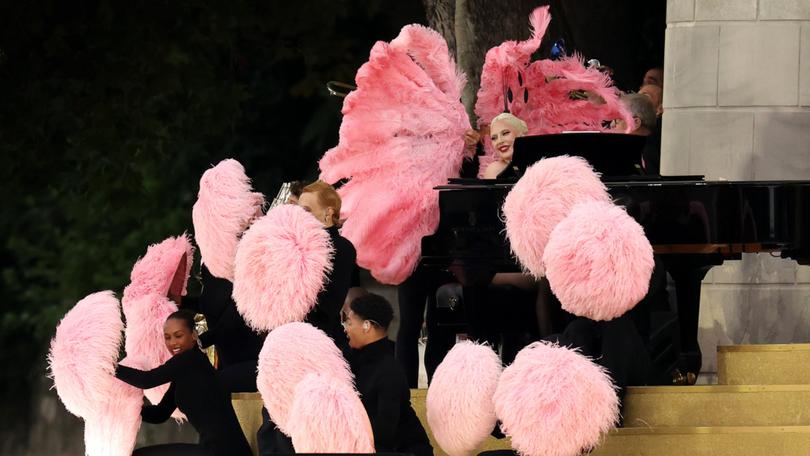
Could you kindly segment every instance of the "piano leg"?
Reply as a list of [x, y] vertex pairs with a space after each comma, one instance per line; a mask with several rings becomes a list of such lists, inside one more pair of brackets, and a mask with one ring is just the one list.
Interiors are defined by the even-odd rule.
[[700, 302], [701, 284], [707, 273], [713, 266], [722, 264], [724, 258], [719, 255], [674, 255], [665, 259], [666, 267], [675, 284], [675, 288], [680, 335], [680, 359], [679, 368], [684, 373], [690, 373], [699, 374], [702, 363], [702, 356], [698, 340], [698, 333]]

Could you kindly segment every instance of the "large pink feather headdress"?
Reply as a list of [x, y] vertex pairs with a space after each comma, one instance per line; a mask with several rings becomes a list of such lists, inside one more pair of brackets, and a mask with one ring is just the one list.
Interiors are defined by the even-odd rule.
[[[607, 121], [623, 118], [628, 126], [633, 124], [632, 115], [619, 100], [620, 92], [613, 85], [609, 77], [596, 69], [585, 67], [581, 57], [575, 55], [556, 61], [546, 59], [530, 62], [531, 55], [538, 49], [551, 18], [547, 6], [535, 9], [529, 17], [533, 32], [531, 38], [525, 41], [508, 41], [487, 51], [475, 108], [480, 124], [489, 124], [494, 117], [507, 110], [527, 123], [529, 135], [559, 133], [563, 131], [608, 131]], [[480, 159], [481, 174], [496, 157], [495, 152], [487, 141], [485, 148], [487, 153]]]
[[204, 172], [200, 182], [198, 198], [192, 209], [192, 217], [195, 231], [194, 236], [200, 251], [202, 262], [214, 276], [234, 281], [234, 264], [237, 247], [240, 237], [254, 218], [261, 215], [261, 210], [265, 203], [264, 195], [252, 190], [250, 179], [245, 173], [244, 167], [235, 159], [226, 159]]
[[114, 375], [120, 347], [123, 328], [119, 303], [110, 290], [92, 294], [79, 301], [63, 318], [57, 327], [48, 355], [49, 367], [59, 397], [69, 412], [82, 418], [85, 423], [85, 440], [86, 454], [92, 456], [122, 456], [131, 454], [141, 421], [140, 413], [143, 399], [143, 392], [116, 379]]
[[338, 190], [343, 201], [342, 214], [346, 219], [341, 232], [357, 249], [357, 264], [368, 269], [378, 281], [390, 284], [400, 284], [414, 269], [420, 256], [421, 238], [434, 232], [438, 224], [438, 194], [432, 188], [458, 175], [464, 152], [463, 134], [469, 127], [469, 120], [459, 100], [466, 78], [456, 67], [444, 40], [437, 32], [419, 25], [408, 25], [391, 43], [377, 42], [372, 49], [369, 60], [359, 69], [356, 77], [357, 89], [348, 95], [344, 102], [339, 144], [324, 155], [320, 162], [321, 180], [333, 183], [348, 177], [349, 182]]

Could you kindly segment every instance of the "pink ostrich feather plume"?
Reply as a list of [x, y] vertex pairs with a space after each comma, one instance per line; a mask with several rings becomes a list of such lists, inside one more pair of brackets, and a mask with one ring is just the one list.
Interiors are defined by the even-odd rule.
[[[123, 310], [126, 321], [125, 337], [125, 350], [128, 356], [143, 360], [145, 370], [157, 368], [170, 358], [171, 354], [165, 345], [163, 327], [165, 322], [169, 315], [178, 310], [177, 305], [165, 296], [157, 294], [150, 294], [134, 299], [123, 299]], [[152, 404], [158, 404], [170, 385], [166, 384], [145, 391], [146, 396]]]
[[299, 206], [285, 204], [274, 207], [265, 216], [254, 223], [240, 241], [236, 256], [233, 295], [237, 308], [249, 325], [258, 330], [270, 330], [287, 323], [303, 320], [316, 303], [318, 293], [323, 289], [327, 275], [331, 270], [334, 251], [329, 234], [318, 220]]
[[513, 88], [514, 100], [522, 99], [523, 94], [517, 90], [521, 85], [518, 80], [518, 75], [523, 73], [529, 66], [532, 54], [539, 48], [551, 19], [548, 5], [532, 10], [529, 19], [533, 35], [527, 40], [519, 42], [510, 40], [490, 49], [486, 54], [481, 76], [481, 82], [476, 101], [475, 112], [481, 121], [488, 123], [493, 118], [504, 111], [505, 103], [505, 87]]
[[51, 342], [48, 358], [50, 371], [58, 396], [68, 411], [77, 416], [85, 418], [94, 414], [97, 404], [103, 403], [118, 381], [114, 377], [115, 370], [122, 338], [123, 324], [121, 320], [119, 303], [112, 291], [102, 291], [89, 295], [78, 302], [63, 318], [56, 328], [56, 333]]
[[198, 198], [193, 207], [192, 216], [194, 227], [194, 237], [201, 253], [202, 263], [206, 266], [213, 276], [226, 279], [232, 282], [234, 278], [234, 262], [239, 238], [255, 217], [260, 216], [265, 203], [265, 195], [253, 191], [250, 179], [246, 174], [243, 165], [234, 159], [226, 159], [204, 172], [200, 182]]
[[543, 254], [552, 231], [570, 212], [575, 205], [584, 202], [595, 201], [610, 202], [607, 189], [587, 161], [581, 157], [561, 156], [544, 159], [528, 168], [523, 176], [514, 186], [505, 199], [503, 207], [506, 231], [513, 252], [525, 269], [537, 278], [542, 278], [545, 274]]
[[489, 346], [468, 342], [462, 342], [457, 344], [450, 350], [436, 370], [428, 391], [426, 401], [427, 419], [438, 445], [450, 456], [470, 456], [490, 434], [497, 422], [493, 398], [502, 368], [499, 357]]
[[280, 326], [268, 334], [259, 356], [258, 366], [257, 385], [265, 406], [272, 420], [283, 433], [290, 435], [287, 425], [296, 386], [309, 374], [318, 374], [328, 377], [333, 377], [334, 381], [354, 390], [353, 377], [348, 365], [342, 354], [330, 337], [320, 330], [306, 323], [295, 322]]
[[[564, 131], [581, 131], [586, 130], [607, 131], [606, 121], [622, 118], [632, 126], [632, 115], [619, 100], [620, 93], [608, 76], [594, 68], [587, 68], [579, 55], [575, 55], [558, 61], [544, 60], [530, 62], [531, 55], [538, 49], [551, 17], [546, 6], [534, 10], [529, 18], [534, 32], [530, 39], [522, 42], [508, 41], [487, 51], [475, 108], [480, 125], [487, 124], [508, 105], [509, 112], [526, 121], [529, 135], [560, 133]], [[488, 142], [485, 146], [486, 154], [479, 159], [481, 172], [498, 157]], [[570, 98], [573, 92], [589, 94], [589, 99], [583, 100]], [[513, 93], [512, 102], [505, 102], [505, 92], [509, 89]]]
[[123, 324], [121, 320], [119, 303], [110, 290], [92, 294], [79, 301], [65, 316], [57, 327], [48, 358], [51, 372], [58, 395], [67, 409], [85, 421], [85, 453], [90, 456], [122, 456], [131, 454], [141, 422], [140, 413], [143, 401], [143, 392], [116, 379], [114, 375], [122, 338]]
[[[528, 103], [523, 103], [522, 99], [516, 104], [514, 114], [526, 121], [529, 126], [529, 134], [550, 134], [565, 131], [611, 131], [607, 120], [624, 119], [628, 126], [632, 125], [632, 115], [620, 101], [621, 92], [614, 86], [609, 76], [594, 68], [587, 68], [580, 55], [573, 55], [557, 61], [542, 60], [532, 63], [525, 73], [525, 90], [529, 91]], [[590, 99], [571, 99], [570, 94], [575, 92], [584, 92], [590, 95]]]
[[309, 374], [300, 381], [295, 388], [287, 425], [296, 453], [375, 453], [372, 428], [366, 411], [357, 392], [349, 386], [333, 377], [314, 374]]
[[543, 256], [547, 276], [552, 290], [568, 312], [594, 320], [610, 320], [618, 317], [634, 307], [647, 293], [650, 279], [654, 265], [653, 249], [642, 228], [623, 208], [606, 202], [591, 202], [577, 205], [566, 218], [555, 227], [551, 234]]
[[598, 445], [602, 437], [617, 424], [619, 413], [619, 403], [617, 394], [608, 374], [604, 369], [574, 350], [549, 343], [535, 342], [519, 352], [513, 364], [506, 368], [501, 375], [494, 397], [495, 408], [504, 433], [511, 437], [512, 445], [520, 454], [530, 456], [575, 456]]
[[[99, 403], [96, 412], [91, 416], [86, 418], [84, 436], [86, 451], [87, 456], [127, 456], [131, 454], [135, 445], [138, 432], [141, 422], [141, 411], [143, 404], [143, 391], [116, 379], [105, 400]], [[146, 363], [141, 360], [135, 360], [126, 357], [119, 364], [139, 369], [146, 369]]]
[[405, 26], [391, 44], [377, 42], [371, 50], [369, 61], [360, 68], [356, 76], [357, 89], [348, 95], [344, 102], [339, 144], [325, 153], [320, 161], [321, 179], [333, 183], [346, 177], [350, 181], [339, 189], [343, 204], [341, 211], [345, 220], [341, 234], [351, 241], [357, 250], [357, 262], [382, 283], [397, 284], [409, 276], [418, 262], [422, 237], [433, 233], [438, 225], [438, 195], [432, 188], [458, 175], [464, 155], [463, 133], [469, 128], [469, 120], [459, 100], [465, 83], [465, 76], [457, 70], [443, 38], [436, 31], [417, 25]]
[[194, 254], [194, 249], [187, 234], [179, 236], [168, 238], [158, 244], [149, 246], [145, 256], [136, 262], [131, 273], [130, 283], [124, 290], [122, 301], [134, 299], [151, 294], [156, 294], [166, 296], [171, 292], [179, 296], [185, 295]]

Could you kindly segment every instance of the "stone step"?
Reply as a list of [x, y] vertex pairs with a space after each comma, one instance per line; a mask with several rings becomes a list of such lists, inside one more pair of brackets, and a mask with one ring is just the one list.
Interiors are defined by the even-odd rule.
[[791, 456], [806, 455], [810, 446], [810, 426], [730, 426], [728, 427], [664, 427], [642, 428], [621, 428], [610, 433], [601, 445], [592, 452], [589, 456], [640, 456], [644, 455], [667, 456], [757, 456], [770, 455]]
[[718, 383], [722, 385], [787, 385], [810, 384], [810, 344], [764, 344], [762, 345], [742, 345], [718, 346], [717, 355]]
[[262, 423], [262, 418], [261, 411], [263, 407], [263, 403], [259, 393], [232, 393], [231, 399], [234, 410], [243, 432], [245, 434], [254, 456], [258, 454], [258, 443], [256, 434]]
[[710, 386], [677, 386], [629, 387], [625, 398], [624, 417], [624, 426], [631, 427], [686, 426], [690, 427], [735, 426], [799, 426], [810, 425], [810, 385], [712, 385]]

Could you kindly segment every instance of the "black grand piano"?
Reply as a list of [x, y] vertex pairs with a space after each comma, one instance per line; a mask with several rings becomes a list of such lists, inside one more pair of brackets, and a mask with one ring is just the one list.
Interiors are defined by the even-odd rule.
[[[511, 272], [521, 270], [512, 255], [500, 214], [504, 199], [522, 171], [520, 167], [546, 156], [567, 154], [585, 156], [602, 176], [615, 202], [622, 205], [643, 227], [658, 259], [662, 261], [674, 283], [679, 324], [678, 367], [687, 372], [699, 373], [702, 359], [697, 339], [701, 282], [710, 268], [727, 260], [740, 259], [742, 253], [755, 252], [795, 259], [801, 264], [810, 264], [810, 181], [706, 181], [700, 176], [667, 177], [634, 175], [619, 176], [603, 172], [607, 169], [629, 170], [635, 165], [620, 164], [622, 154], [634, 161], [638, 151], [616, 151], [617, 155], [594, 155], [595, 151], [588, 147], [589, 141], [605, 141], [608, 137], [628, 136], [604, 134], [600, 137], [549, 135], [555, 137], [537, 140], [529, 138], [520, 148], [522, 137], [515, 144], [514, 176], [495, 180], [452, 179], [445, 185], [435, 188], [439, 193], [440, 223], [434, 235], [422, 239], [422, 265], [450, 270], [463, 285], [473, 287], [488, 279], [496, 272]], [[547, 147], [544, 151], [531, 150], [538, 142]], [[573, 142], [580, 145], [585, 153], [577, 153], [577, 147], [569, 147]]]

